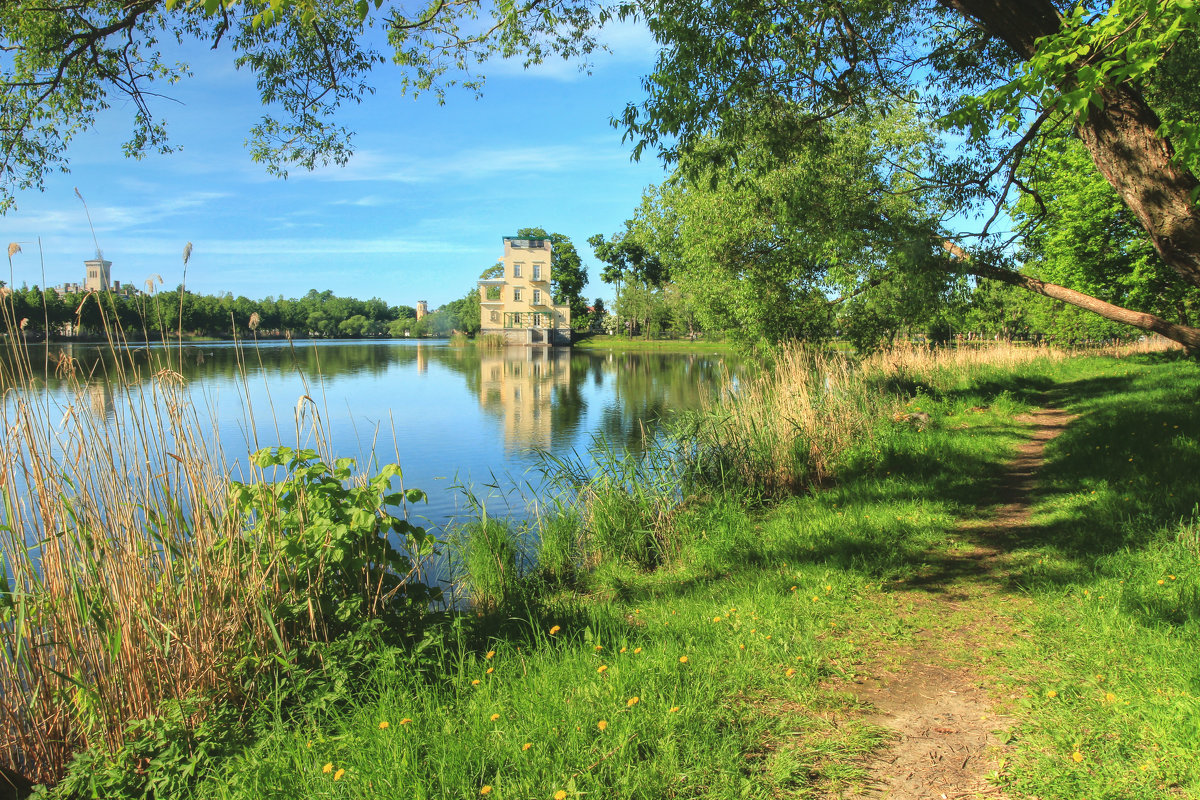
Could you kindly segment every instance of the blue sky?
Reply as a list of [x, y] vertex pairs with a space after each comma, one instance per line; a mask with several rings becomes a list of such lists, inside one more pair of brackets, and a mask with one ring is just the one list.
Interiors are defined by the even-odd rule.
[[251, 161], [243, 142], [262, 112], [251, 73], [235, 71], [228, 49], [214, 54], [199, 48], [183, 53], [195, 76], [177, 86], [157, 88], [170, 97], [154, 105], [180, 151], [136, 161], [124, 158], [119, 146], [128, 133], [133, 110], [116, 103], [95, 129], [76, 139], [69, 153], [71, 173], [49, 175], [44, 191], [19, 193], [16, 208], [0, 219], [0, 241], [21, 243], [24, 252], [14, 258], [15, 284], [43, 284], [36, 243], [40, 235], [45, 259], [45, 286], [83, 279], [83, 262], [95, 250], [84, 209], [73, 190], [82, 192], [114, 279], [141, 287], [153, 275], [160, 275], [167, 289], [180, 283], [184, 244], [194, 243], [186, 283], [193, 292], [296, 297], [311, 289], [408, 305], [427, 299], [432, 307], [462, 296], [502, 253], [501, 238], [524, 226], [540, 226], [572, 237], [592, 277], [586, 297], [611, 297], [585, 239], [594, 233], [614, 233], [635, 209], [644, 187], [664, 179], [663, 167], [651, 156], [635, 164], [609, 119], [641, 95], [639, 77], [651, 67], [655, 45], [645, 28], [622, 24], [604, 32], [612, 53], [595, 53], [591, 75], [558, 60], [527, 71], [514, 62], [489, 63], [483, 99], [475, 100], [470, 91], [451, 89], [441, 107], [432, 96], [403, 97], [394, 89], [396, 69], [384, 64], [372, 76], [378, 92], [338, 118], [356, 134], [356, 155], [346, 167], [294, 172], [284, 182]]

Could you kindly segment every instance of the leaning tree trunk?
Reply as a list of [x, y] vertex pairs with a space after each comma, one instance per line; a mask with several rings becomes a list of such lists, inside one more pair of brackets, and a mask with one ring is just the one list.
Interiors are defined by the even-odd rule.
[[[1097, 167], [1146, 229], [1159, 256], [1191, 285], [1200, 286], [1200, 213], [1192, 199], [1198, 185], [1196, 176], [1176, 161], [1171, 143], [1157, 134], [1161, 121], [1140, 92], [1130, 84], [1117, 84], [1101, 91], [1102, 108], [1090, 108], [1087, 116], [1076, 123], [1077, 131]], [[939, 0], [944, 6], [971, 18], [1026, 60], [1035, 53], [1037, 38], [1058, 32], [1062, 19], [1049, 0]]]
[[[1171, 323], [1152, 314], [1130, 310], [1062, 286], [1047, 282], [1006, 269], [974, 263], [960, 258], [951, 270], [998, 281], [1087, 310], [1107, 319], [1161, 335], [1183, 345], [1192, 353], [1200, 353], [1200, 328]], [[957, 248], [946, 247], [953, 253]]]

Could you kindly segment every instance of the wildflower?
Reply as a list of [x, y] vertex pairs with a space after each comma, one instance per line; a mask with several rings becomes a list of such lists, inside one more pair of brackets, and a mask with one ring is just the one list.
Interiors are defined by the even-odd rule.
[[492, 674], [494, 671], [494, 667], [489, 667], [486, 671], [485, 675], [486, 674]]
[[770, 640], [772, 637], [769, 633], [765, 638], [766, 640]]
[[793, 676], [795, 674], [796, 670], [794, 668], [790, 668], [785, 671], [785, 676], [789, 678]]
[[401, 726], [406, 725], [412, 722], [412, 718], [403, 718], [399, 723]]
[[642, 647], [636, 647], [633, 652], [634, 654], [638, 654], [642, 651]]
[[832, 590], [832, 586], [827, 584], [825, 588], [827, 592], [831, 592]]
[[637, 704], [641, 699], [637, 696], [632, 696], [627, 702], [627, 707], [632, 707]]
[[565, 790], [561, 790], [556, 791], [554, 795], [554, 800], [565, 800], [567, 794]]
[[679, 663], [687, 663], [689, 658], [685, 655], [679, 657]]
[[819, 600], [820, 599], [816, 596], [814, 596], [811, 598], [812, 602], [818, 602]]
[[680, 711], [680, 707], [678, 706], [673, 706], [669, 709], [669, 713], [676, 713]]
[[325, 764], [322, 769], [322, 772], [326, 774], [333, 772], [333, 766], [331, 762]]
[[1158, 579], [1157, 581], [1157, 585], [1162, 585], [1166, 582], [1162, 579]]
[[307, 749], [311, 749], [312, 745], [312, 741], [310, 740], [308, 740], [306, 745]]
[[492, 791], [492, 787], [489, 785], [484, 785], [480, 790], [480, 795], [487, 795]]
[[549, 635], [553, 636], [557, 634], [561, 629], [560, 625], [555, 625], [549, 629]]
[[384, 720], [380, 722], [378, 726], [380, 730], [384, 730], [390, 727], [388, 721]]
[[744, 643], [740, 644], [739, 645], [739, 649], [744, 650], [745, 648], [745, 647]]
[[493, 713], [490, 717], [490, 721], [494, 722], [498, 720], [500, 716], [498, 713]]
[[608, 669], [607, 665], [600, 665], [597, 669], [598, 674], [599, 673], [603, 673]]
[[716, 623], [720, 622], [720, 616], [714, 616], [712, 622]]
[[793, 592], [797, 591], [797, 586], [794, 585], [790, 587], [789, 591]]
[[1056, 690], [1051, 689], [1047, 693], [1047, 697], [1054, 699], [1058, 694]]
[[1176, 580], [1176, 576], [1174, 575], [1168, 575], [1168, 578], [1173, 581]]
[[333, 780], [338, 781], [344, 776], [345, 772], [345, 768], [339, 768], [334, 775]]
[[1114, 693], [1108, 692], [1105, 696], [1105, 702], [1111, 703], [1115, 701], [1116, 697]]
[[1082, 762], [1084, 759], [1084, 757], [1080, 751], [1076, 750], [1072, 754], [1071, 758], [1076, 762]]
[[598, 729], [601, 731], [605, 731], [608, 726], [608, 722], [602, 718], [597, 724]]
[[599, 652], [604, 648], [600, 645], [595, 645], [594, 648], [594, 652]]
[[485, 659], [488, 660], [492, 659], [495, 655], [495, 651], [491, 650], [486, 654]]
[[627, 652], [627, 647], [624, 646], [620, 648], [619, 653], [623, 653]]
[[754, 634], [756, 632], [756, 628], [752, 628], [749, 632], [750, 634]]
[[476, 686], [480, 684], [480, 680], [478, 679], [474, 679], [470, 682], [472, 686]]

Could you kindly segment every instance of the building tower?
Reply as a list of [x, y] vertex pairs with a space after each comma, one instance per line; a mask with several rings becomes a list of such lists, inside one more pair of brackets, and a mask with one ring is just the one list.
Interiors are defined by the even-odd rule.
[[416, 310], [416, 319], [420, 320], [420, 319], [429, 314], [428, 305], [427, 301], [423, 300], [417, 301]]
[[500, 335], [506, 344], [552, 345], [567, 345], [571, 344], [570, 305], [555, 305], [552, 298], [552, 242], [548, 239], [504, 236], [503, 277], [479, 280], [481, 315], [481, 335]]
[[93, 259], [85, 260], [85, 269], [84, 291], [110, 291], [110, 274], [111, 262], [104, 259], [98, 252], [97, 257]]

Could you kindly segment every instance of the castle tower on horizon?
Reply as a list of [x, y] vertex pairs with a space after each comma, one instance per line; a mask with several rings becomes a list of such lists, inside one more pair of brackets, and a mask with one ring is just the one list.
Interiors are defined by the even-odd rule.
[[111, 262], [104, 259], [98, 252], [97, 257], [93, 259], [85, 260], [85, 269], [84, 291], [109, 291], [111, 287], [110, 278]]

